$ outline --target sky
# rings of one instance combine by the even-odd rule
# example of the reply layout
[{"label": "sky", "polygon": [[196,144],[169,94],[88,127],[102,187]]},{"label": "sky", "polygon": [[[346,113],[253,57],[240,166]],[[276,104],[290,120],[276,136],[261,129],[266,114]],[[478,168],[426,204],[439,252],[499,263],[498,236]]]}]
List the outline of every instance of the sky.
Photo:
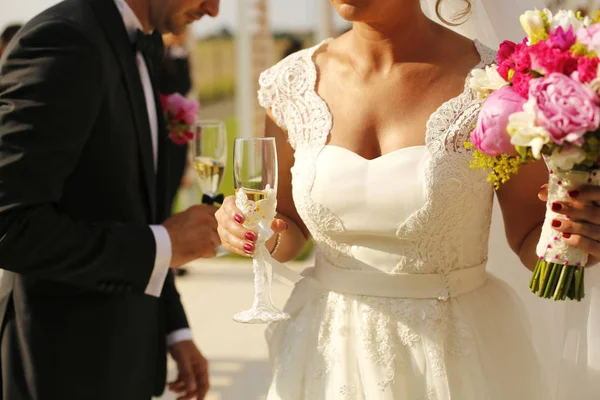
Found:
[{"label": "sky", "polygon": [[[270,22],[274,30],[297,31],[305,31],[313,29],[317,19],[313,11],[316,7],[317,2],[322,0],[269,0]],[[44,9],[56,4],[59,0],[0,0],[0,30],[9,23],[28,20]],[[216,19],[205,17],[193,25],[193,30],[199,37],[219,30],[225,27],[234,31],[236,23],[238,1],[249,1],[247,0],[221,0],[221,13]],[[341,28],[347,25],[336,15],[336,26]]]}]

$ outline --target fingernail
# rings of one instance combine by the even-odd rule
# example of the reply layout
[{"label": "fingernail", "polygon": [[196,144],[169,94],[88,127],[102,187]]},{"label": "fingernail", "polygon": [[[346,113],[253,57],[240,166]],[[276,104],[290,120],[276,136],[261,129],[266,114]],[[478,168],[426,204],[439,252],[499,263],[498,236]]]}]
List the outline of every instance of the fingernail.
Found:
[{"label": "fingernail", "polygon": [[562,204],[554,202],[551,207],[552,209],[552,211],[556,212],[560,211],[563,207]]},{"label": "fingernail", "polygon": [[234,217],[234,219],[236,222],[241,224],[243,221],[243,217],[241,215],[237,214]]},{"label": "fingernail", "polygon": [[571,198],[575,198],[579,195],[579,191],[575,190],[571,190],[573,191],[569,191],[568,193]]},{"label": "fingernail", "polygon": [[251,244],[245,244],[244,246],[244,250],[248,252],[252,252],[254,248],[255,247]]},{"label": "fingernail", "polygon": [[562,236],[567,239],[571,237],[571,234],[569,233],[563,233]]},{"label": "fingernail", "polygon": [[246,239],[251,240],[249,241],[254,241],[256,237],[254,233],[252,232],[247,232],[245,235]]},{"label": "fingernail", "polygon": [[561,221],[557,220],[553,220],[552,223],[552,227],[558,228],[559,227],[562,225]]}]

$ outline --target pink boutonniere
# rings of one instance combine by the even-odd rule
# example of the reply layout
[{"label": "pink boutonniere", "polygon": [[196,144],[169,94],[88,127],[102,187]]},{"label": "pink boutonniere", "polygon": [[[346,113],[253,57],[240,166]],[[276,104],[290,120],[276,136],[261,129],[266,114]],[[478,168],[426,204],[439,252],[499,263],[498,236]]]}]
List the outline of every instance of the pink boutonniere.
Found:
[{"label": "pink boutonniere", "polygon": [[200,105],[198,101],[188,99],[178,93],[174,93],[169,95],[160,95],[160,99],[166,122],[169,136],[174,143],[182,145],[186,143],[194,137],[192,125],[195,123]]}]

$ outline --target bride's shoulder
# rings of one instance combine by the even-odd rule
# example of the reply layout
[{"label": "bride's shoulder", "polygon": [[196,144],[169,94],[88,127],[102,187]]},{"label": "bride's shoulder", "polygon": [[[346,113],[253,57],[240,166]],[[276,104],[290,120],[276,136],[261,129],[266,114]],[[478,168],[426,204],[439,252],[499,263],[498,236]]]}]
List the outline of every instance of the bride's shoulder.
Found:
[{"label": "bride's shoulder", "polygon": [[316,51],[322,47],[328,41],[326,40],[314,46],[297,51],[287,56],[261,73],[260,81],[262,87],[262,83],[269,83],[278,77],[283,73],[291,71],[296,74],[306,73],[312,69],[312,59]]},{"label": "bride's shoulder", "polygon": [[310,82],[314,80],[316,76],[316,71],[313,57],[316,51],[323,47],[328,41],[328,39],[316,45],[296,52],[289,55],[274,65],[262,72],[259,77],[259,101],[263,107],[268,108],[282,96],[286,98],[301,96],[303,92],[310,88]]},{"label": "bride's shoulder", "polygon": [[259,79],[258,99],[260,106],[271,111],[278,125],[285,129],[284,116],[288,104],[302,97],[307,91],[312,90],[316,79],[316,68],[313,59],[315,52],[327,43],[328,39],[316,45],[296,52],[286,57],[260,74]]}]

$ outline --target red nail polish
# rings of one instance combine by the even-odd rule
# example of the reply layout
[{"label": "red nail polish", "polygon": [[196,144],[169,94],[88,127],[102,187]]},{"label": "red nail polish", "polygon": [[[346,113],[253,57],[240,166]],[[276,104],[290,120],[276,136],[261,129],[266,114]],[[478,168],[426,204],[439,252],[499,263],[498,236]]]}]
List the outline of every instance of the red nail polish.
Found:
[{"label": "red nail polish", "polygon": [[561,221],[557,220],[553,220],[552,223],[552,227],[558,228],[559,227],[562,225]]},{"label": "red nail polish", "polygon": [[234,219],[236,222],[241,224],[243,221],[243,217],[241,215],[237,214],[234,217]]},{"label": "red nail polish", "polygon": [[571,237],[571,234],[569,233],[564,233],[562,234],[563,238],[567,239]]},{"label": "red nail polish", "polygon": [[247,232],[245,235],[246,239],[251,240],[249,241],[254,241],[256,237],[254,233],[252,232]]},{"label": "red nail polish", "polygon": [[551,207],[552,209],[552,211],[556,212],[560,211],[563,207],[560,203],[555,203],[557,202],[553,203]]},{"label": "red nail polish", "polygon": [[568,193],[571,198],[575,198],[579,195],[579,191],[575,190],[571,190],[573,191],[569,191]]},{"label": "red nail polish", "polygon": [[248,252],[249,252],[253,251],[254,247],[252,244],[245,244],[244,246],[244,250]]}]

